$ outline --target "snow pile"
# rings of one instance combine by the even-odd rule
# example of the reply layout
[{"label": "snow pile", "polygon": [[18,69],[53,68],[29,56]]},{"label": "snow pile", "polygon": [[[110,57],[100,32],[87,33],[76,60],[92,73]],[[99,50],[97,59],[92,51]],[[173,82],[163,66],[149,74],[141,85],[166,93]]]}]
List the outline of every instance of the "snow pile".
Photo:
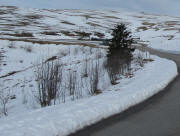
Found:
[{"label": "snow pile", "polygon": [[172,61],[153,56],[154,61],[145,65],[143,69],[136,72],[134,77],[124,80],[123,79],[123,83],[108,88],[106,92],[102,94],[73,102],[68,102],[64,104],[49,107],[33,111],[26,114],[17,115],[13,117],[9,117],[5,118],[0,121],[0,136],[57,136],[62,136],[67,135],[88,125],[90,125],[98,121],[123,111],[130,107],[143,101],[162,90],[169,82],[173,80],[178,73],[177,70],[176,64]]}]

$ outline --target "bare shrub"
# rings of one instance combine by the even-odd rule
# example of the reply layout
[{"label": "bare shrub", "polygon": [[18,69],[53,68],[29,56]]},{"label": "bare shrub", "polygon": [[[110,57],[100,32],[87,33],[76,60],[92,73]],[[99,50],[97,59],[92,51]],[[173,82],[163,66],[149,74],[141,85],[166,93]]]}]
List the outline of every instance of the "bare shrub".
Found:
[{"label": "bare shrub", "polygon": [[0,110],[1,114],[5,115],[6,117],[8,114],[8,110],[7,105],[11,97],[10,94],[10,90],[6,88],[5,87],[4,89],[2,84],[0,84],[0,88],[1,86],[0,91]]},{"label": "bare shrub", "polygon": [[132,57],[131,53],[119,50],[113,50],[111,55],[107,57],[107,59],[104,64],[105,68],[107,71],[109,75],[110,80],[112,85],[116,85],[117,83],[117,79],[118,81],[121,77],[121,76],[126,74],[126,73],[130,68],[131,61]]},{"label": "bare shrub", "polygon": [[67,87],[69,91],[69,95],[72,96],[73,96],[75,91],[76,85],[76,79],[77,81],[76,77],[77,79],[76,75],[76,71],[69,70],[68,76],[68,80],[67,84],[68,82]]},{"label": "bare shrub", "polygon": [[15,46],[15,44],[12,40],[11,42],[9,42],[8,48],[13,49],[17,48]]},{"label": "bare shrub", "polygon": [[81,87],[82,79],[81,82],[78,80],[78,73],[75,71],[69,70],[68,76],[67,87],[66,88],[68,89],[69,93],[70,97],[71,95],[71,100],[73,100],[78,99],[82,97],[82,85]]},{"label": "bare shrub", "polygon": [[38,66],[37,65],[36,74],[36,79],[38,86],[38,94],[37,98],[42,107],[48,106],[54,104],[55,104],[57,97],[58,92],[60,89],[62,78],[62,65],[58,62],[53,61],[49,62],[43,63]]},{"label": "bare shrub", "polygon": [[86,58],[83,65],[83,71],[82,69],[83,74],[82,72],[82,77],[88,77],[88,70],[89,64],[88,63],[88,59]]},{"label": "bare shrub", "polygon": [[33,50],[32,46],[30,45],[23,45],[19,47],[27,52],[31,53]]},{"label": "bare shrub", "polygon": [[78,53],[78,48],[74,48],[74,55],[77,55]]},{"label": "bare shrub", "polygon": [[90,55],[93,54],[93,48],[89,48],[89,53]]},{"label": "bare shrub", "polygon": [[143,52],[139,51],[135,59],[136,59],[136,62],[142,67],[143,67],[145,63],[154,61],[155,60],[151,59],[150,53],[144,50]]},{"label": "bare shrub", "polygon": [[98,38],[102,38],[106,35],[105,34],[98,32],[94,32],[94,35],[100,37]]},{"label": "bare shrub", "polygon": [[82,31],[75,31],[75,32],[80,38],[78,39],[89,38],[91,34],[92,33],[89,33]]},{"label": "bare shrub", "polygon": [[99,75],[99,62],[100,61],[96,60],[95,68],[93,65],[94,64],[92,64],[90,72],[90,93],[89,91],[90,95],[92,95],[97,94],[98,90]]},{"label": "bare shrub", "polygon": [[99,59],[103,58],[104,56],[101,51],[101,49],[96,49],[96,58]]},{"label": "bare shrub", "polygon": [[83,87],[82,77],[80,81],[78,80],[77,79],[76,87],[73,99],[79,99],[83,97],[82,92],[82,85]]},{"label": "bare shrub", "polygon": [[32,46],[28,45],[30,46],[24,46],[25,51],[30,52],[28,53],[32,52]]},{"label": "bare shrub", "polygon": [[60,50],[59,53],[61,58],[67,56],[69,54],[69,50]]},{"label": "bare shrub", "polygon": [[22,104],[27,104],[28,100],[27,101],[27,96],[25,92],[25,87],[26,81],[24,77],[23,84],[21,87],[22,87],[22,91],[21,89],[22,93]]},{"label": "bare shrub", "polygon": [[[3,55],[1,49],[0,52],[0,66],[2,65],[1,64],[3,59]],[[0,67],[0,72],[1,71],[1,67]]]},{"label": "bare shrub", "polygon": [[144,56],[142,52],[139,52],[136,58],[137,63],[142,67],[144,66]]},{"label": "bare shrub", "polygon": [[66,101],[66,81],[64,87],[63,84],[60,88],[59,86],[59,91],[57,93],[57,98],[59,101],[59,103],[63,102],[64,104]]}]

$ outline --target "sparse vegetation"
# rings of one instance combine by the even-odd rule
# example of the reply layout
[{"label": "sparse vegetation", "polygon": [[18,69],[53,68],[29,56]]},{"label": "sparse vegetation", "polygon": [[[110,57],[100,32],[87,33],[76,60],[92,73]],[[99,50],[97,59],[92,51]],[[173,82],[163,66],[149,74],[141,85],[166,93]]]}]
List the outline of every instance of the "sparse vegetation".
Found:
[{"label": "sparse vegetation", "polygon": [[60,62],[51,61],[50,63],[48,60],[48,62],[40,64],[36,69],[36,79],[38,86],[38,92],[37,99],[40,104],[42,107],[49,106],[56,103],[57,95],[60,90],[62,78],[62,64],[61,66]]},{"label": "sparse vegetation", "polygon": [[50,35],[59,35],[58,32],[52,31],[43,31],[45,32],[41,32],[41,34]]},{"label": "sparse vegetation", "polygon": [[[125,24],[118,24],[112,31],[112,39],[107,39],[113,25],[121,20],[121,18],[117,18],[111,10],[106,13],[100,12],[91,13],[92,11],[85,13],[77,10],[71,11],[72,14],[65,10],[46,10],[46,13],[51,12],[47,15],[39,13],[36,9],[30,10],[26,13],[10,11],[12,16],[12,18],[1,17],[0,25],[3,25],[0,29],[2,33],[0,38],[3,42],[1,49],[5,52],[3,61],[1,59],[1,51],[0,52],[0,72],[3,71],[0,75],[0,79],[6,80],[5,85],[10,88],[15,95],[11,96],[0,89],[0,110],[4,116],[8,114],[8,108],[15,107],[9,114],[20,109],[22,105],[16,109],[17,104],[26,104],[31,111],[34,108],[44,107],[67,102],[100,94],[101,93],[107,93],[118,84],[123,85],[123,83],[121,79],[133,77],[134,69],[142,69],[146,62],[154,61],[150,58],[141,53],[133,55],[134,48],[131,46],[135,39],[132,38],[131,33]],[[157,30],[161,30],[165,24],[161,24],[162,26],[147,22],[154,22],[139,18],[137,22],[139,28],[138,31],[150,29],[148,28],[153,26],[152,31],[157,28]],[[48,56],[35,66],[33,65],[36,60],[47,55]],[[172,34],[163,39],[175,40],[176,39],[175,35]],[[148,40],[148,34],[143,41],[139,40],[135,43],[143,42],[139,44],[146,44]],[[97,44],[101,42],[102,40],[109,45],[109,52],[107,46],[101,46]],[[71,21],[76,15],[80,21],[77,22]],[[172,22],[170,22],[168,29],[175,29],[171,26]],[[131,25],[133,29],[131,30],[135,31],[137,26]],[[26,83],[23,81],[22,77],[27,77]],[[140,36],[142,32],[136,34]],[[93,37],[95,41],[90,41]],[[63,16],[67,16],[67,18],[60,17]],[[9,11],[4,10],[8,14]],[[36,75],[32,75],[33,71]],[[33,12],[38,14],[33,15]],[[78,42],[79,41],[76,39],[83,40]],[[28,55],[24,57],[25,53]],[[8,43],[5,41],[11,41]]]},{"label": "sparse vegetation", "polygon": [[15,34],[11,34],[12,36],[21,37],[33,37],[33,34],[28,32],[16,32]]},{"label": "sparse vegetation", "polygon": [[103,38],[105,35],[104,34],[99,32],[95,32],[94,35],[100,37],[98,38]]},{"label": "sparse vegetation", "polygon": [[76,35],[69,31],[67,31],[61,30],[60,32],[66,36],[76,36]]},{"label": "sparse vegetation", "polygon": [[142,30],[143,31],[145,31],[149,29],[145,26],[141,26],[139,27],[138,27],[136,31],[139,32]]},{"label": "sparse vegetation", "polygon": [[8,115],[8,109],[7,105],[11,97],[10,96],[10,90],[9,89],[4,87],[1,81],[0,82],[0,118],[2,113],[5,117],[6,116]]},{"label": "sparse vegetation", "polygon": [[110,80],[112,85],[114,85],[118,84],[117,81],[118,80],[122,77],[121,76],[125,75],[127,72],[127,71],[131,70],[131,65],[132,55],[128,52],[127,52],[120,50],[113,50],[113,51],[111,56],[107,57],[107,62],[106,60],[104,65],[109,75]]},{"label": "sparse vegetation", "polygon": [[28,53],[32,52],[32,46],[28,45],[30,46],[24,46],[24,49],[28,52],[30,52]]},{"label": "sparse vegetation", "polygon": [[22,46],[22,45],[19,47],[27,52],[31,53],[33,51],[33,47],[30,45],[26,45]]},{"label": "sparse vegetation", "polygon": [[76,25],[72,23],[67,21],[62,21],[61,23],[69,25]]},{"label": "sparse vegetation", "polygon": [[131,69],[129,68],[131,63],[132,57],[132,53],[135,49],[131,47],[132,44],[134,40],[133,39],[131,35],[131,32],[127,30],[127,28],[125,24],[121,23],[121,24],[116,25],[114,29],[113,30],[112,34],[112,38],[110,41],[109,45],[109,49],[107,57],[107,60],[104,65],[107,70],[108,73],[110,78],[111,82],[112,85],[116,85],[117,83],[116,81],[120,79],[120,77],[126,73],[125,71]]},{"label": "sparse vegetation", "polygon": [[36,20],[42,18],[42,16],[37,14],[32,15],[34,14],[31,14],[27,15],[24,17],[32,20]]},{"label": "sparse vegetation", "polygon": [[91,34],[91,33],[84,32],[82,31],[83,32],[79,31],[75,31],[75,32],[80,38],[78,39],[89,38]]},{"label": "sparse vegetation", "polygon": [[99,91],[98,87],[99,79],[99,62],[97,59],[96,62],[95,66],[92,65],[91,67],[90,74],[90,95],[100,94],[98,93],[100,92],[102,91]]},{"label": "sparse vegetation", "polygon": [[15,47],[15,43],[12,41],[10,41],[8,47],[8,48],[13,49],[17,48]]}]

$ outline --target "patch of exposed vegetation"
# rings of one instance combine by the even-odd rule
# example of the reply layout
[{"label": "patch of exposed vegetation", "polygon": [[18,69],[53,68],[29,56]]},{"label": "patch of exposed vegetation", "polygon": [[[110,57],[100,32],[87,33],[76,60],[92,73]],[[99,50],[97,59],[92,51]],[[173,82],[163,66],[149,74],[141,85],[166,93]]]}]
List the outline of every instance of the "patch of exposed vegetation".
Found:
[{"label": "patch of exposed vegetation", "polygon": [[66,36],[76,36],[76,35],[69,31],[61,30],[60,32]]},{"label": "patch of exposed vegetation", "polygon": [[94,27],[103,27],[100,25],[95,23],[89,22],[85,23],[87,24]]},{"label": "patch of exposed vegetation", "polygon": [[120,18],[113,16],[104,16],[104,18],[108,18],[115,19],[120,19]]},{"label": "patch of exposed vegetation", "polygon": [[86,37],[90,37],[91,33],[89,33],[81,31],[75,31],[75,32],[79,37],[80,35],[80,39],[82,39]]},{"label": "patch of exposed vegetation", "polygon": [[143,22],[142,24],[147,26],[152,27],[156,25],[155,23]]},{"label": "patch of exposed vegetation", "polygon": [[148,29],[146,26],[141,26],[136,29],[137,32],[149,30]]},{"label": "patch of exposed vegetation", "polygon": [[102,38],[106,35],[104,33],[96,32],[94,32],[94,35],[100,37],[98,38]]},{"label": "patch of exposed vegetation", "polygon": [[33,20],[41,19],[43,16],[36,14],[32,15],[26,15],[23,17]]},{"label": "patch of exposed vegetation", "polygon": [[69,25],[74,25],[76,24],[66,21],[61,21],[61,23]]},{"label": "patch of exposed vegetation", "polygon": [[3,35],[8,35],[18,37],[33,37],[33,34],[28,32],[22,32],[20,33],[18,32],[14,34],[5,34]]},{"label": "patch of exposed vegetation", "polygon": [[26,26],[30,25],[30,22],[26,21],[19,21],[17,24],[20,26]]},{"label": "patch of exposed vegetation", "polygon": [[50,31],[43,31],[45,32],[41,32],[41,34],[48,35],[59,35],[58,32]]}]

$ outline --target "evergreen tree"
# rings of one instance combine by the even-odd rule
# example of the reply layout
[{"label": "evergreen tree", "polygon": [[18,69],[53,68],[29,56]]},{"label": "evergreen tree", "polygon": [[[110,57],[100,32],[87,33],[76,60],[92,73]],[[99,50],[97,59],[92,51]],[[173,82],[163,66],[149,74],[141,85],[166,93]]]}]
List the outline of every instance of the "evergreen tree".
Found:
[{"label": "evergreen tree", "polygon": [[110,49],[109,47],[110,51],[112,49],[117,49],[126,50],[133,51],[130,47],[133,42],[133,39],[131,35],[131,32],[127,30],[127,28],[125,24],[121,23],[121,24],[116,25],[112,32],[112,39],[110,40],[111,44],[110,42]]}]

